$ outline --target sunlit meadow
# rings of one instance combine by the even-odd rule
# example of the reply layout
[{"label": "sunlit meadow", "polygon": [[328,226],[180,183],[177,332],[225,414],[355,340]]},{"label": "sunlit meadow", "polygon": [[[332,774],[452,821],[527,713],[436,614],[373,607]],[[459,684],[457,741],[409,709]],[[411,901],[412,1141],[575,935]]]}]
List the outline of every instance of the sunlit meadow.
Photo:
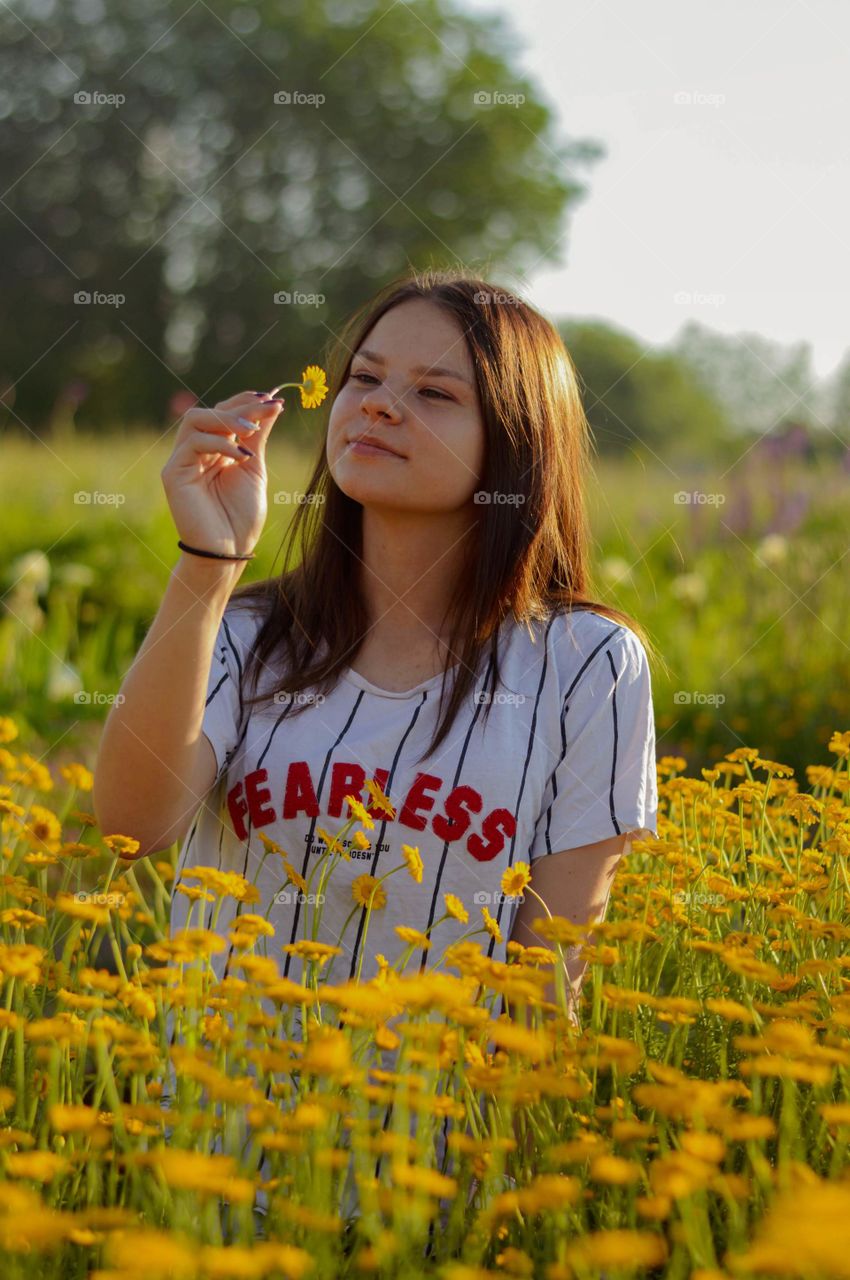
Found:
[{"label": "sunlit meadow", "polygon": [[[406,928],[371,983],[339,982],[332,973],[334,948],[310,942],[311,912],[295,951],[305,960],[300,982],[281,977],[284,948],[256,906],[255,886],[238,875],[200,867],[175,890],[205,904],[237,899],[240,911],[226,938],[197,927],[168,938],[172,860],[133,860],[135,841],[98,831],[87,809],[92,774],[78,761],[51,770],[22,747],[14,719],[0,719],[0,816],[4,865],[0,911],[0,1262],[3,1276],[126,1280],[186,1277],[440,1276],[452,1280],[494,1276],[593,1277],[638,1271],[668,1276],[850,1276],[850,1097],[850,957],[846,954],[850,843],[850,731],[830,735],[831,764],[809,766],[802,786],[787,767],[742,747],[692,777],[682,757],[659,758],[659,838],[638,842],[618,870],[606,921],[582,927],[539,910],[540,947],[510,946],[507,964],[490,961],[483,946],[497,922],[448,894],[444,914],[468,922],[469,933],[434,971],[411,972],[406,961],[429,940]],[[346,855],[335,835],[368,845],[373,819],[353,797],[345,826],[322,835],[327,851],[306,883],[274,841],[264,842],[283,886],[315,891]],[[355,882],[351,914],[380,911],[402,876],[420,880],[418,849],[405,845],[403,862],[380,878]],[[587,966],[576,1023],[568,1016],[564,980],[553,1005],[541,993],[571,947],[580,947]],[[534,892],[530,868],[521,862],[504,874],[505,893]],[[236,950],[235,972],[218,982],[210,958],[230,941]],[[372,805],[392,806],[372,781]]]}]

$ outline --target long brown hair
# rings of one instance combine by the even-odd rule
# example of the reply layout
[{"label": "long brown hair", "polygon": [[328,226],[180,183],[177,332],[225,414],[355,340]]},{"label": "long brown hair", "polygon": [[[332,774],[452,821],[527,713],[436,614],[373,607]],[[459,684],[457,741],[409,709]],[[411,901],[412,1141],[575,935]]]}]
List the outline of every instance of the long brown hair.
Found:
[{"label": "long brown hair", "polygon": [[[386,286],[352,315],[327,355],[329,406],[347,381],[353,356],[382,315],[409,299],[426,299],[456,318],[463,331],[474,369],[485,432],[484,464],[479,490],[522,496],[520,500],[476,504],[477,518],[447,610],[449,650],[459,665],[444,670],[439,707],[443,707],[449,670],[455,673],[448,705],[425,754],[436,751],[449,732],[460,707],[473,688],[488,646],[493,662],[492,689],[497,689],[499,626],[511,611],[519,623],[547,619],[553,609],[592,610],[635,631],[653,657],[653,648],[643,628],[626,614],[590,597],[585,490],[592,445],[574,365],[555,327],[516,295],[458,269],[413,271]],[[337,487],[325,457],[327,429],[303,500],[298,503],[282,546],[284,566],[280,576],[237,587],[230,599],[259,607],[264,616],[243,676],[256,689],[261,668],[282,672],[280,680],[265,692],[242,700],[245,708],[308,689],[325,696],[352,662],[369,628],[366,607],[358,588],[363,508]],[[286,715],[297,715],[311,700],[291,697]],[[485,722],[492,703],[484,701]],[[291,559],[297,543],[300,562]]]}]

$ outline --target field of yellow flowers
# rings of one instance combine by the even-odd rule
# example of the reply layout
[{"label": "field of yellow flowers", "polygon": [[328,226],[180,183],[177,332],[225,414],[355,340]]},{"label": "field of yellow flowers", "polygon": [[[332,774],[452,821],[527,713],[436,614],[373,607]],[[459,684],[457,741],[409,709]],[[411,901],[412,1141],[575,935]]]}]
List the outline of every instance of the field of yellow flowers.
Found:
[{"label": "field of yellow flowers", "polygon": [[[638,842],[620,867],[605,922],[581,927],[542,912],[538,929],[550,946],[510,946],[508,964],[492,963],[473,938],[455,945],[440,968],[412,974],[386,961],[372,983],[334,982],[327,965],[333,950],[305,940],[294,945],[305,962],[300,983],[281,976],[279,946],[247,880],[206,867],[176,890],[204,903],[235,896],[246,909],[228,934],[239,958],[234,972],[218,982],[209,959],[228,939],[196,927],[169,937],[172,861],[133,860],[135,841],[99,832],[84,805],[92,775],[79,763],[51,769],[19,747],[17,723],[0,717],[0,1276],[49,1280],[246,1280],[308,1277],[585,1278],[649,1272],[664,1277],[850,1276],[850,957],[847,953],[850,840],[850,731],[831,735],[835,765],[808,766],[805,791],[789,769],[744,746],[693,778],[679,756],[659,760],[659,838]],[[588,962],[577,1023],[541,995],[565,948],[580,945]],[[354,801],[345,831],[368,841],[368,813]],[[266,855],[279,862],[282,886],[299,876],[271,840]],[[353,908],[379,911],[383,887],[377,881]],[[519,862],[504,892],[526,888],[531,870]],[[331,875],[338,848],[330,838],[321,875]],[[469,919],[466,906],[448,895],[446,911]],[[417,878],[415,849],[397,871]],[[469,930],[499,928],[485,913]]]}]

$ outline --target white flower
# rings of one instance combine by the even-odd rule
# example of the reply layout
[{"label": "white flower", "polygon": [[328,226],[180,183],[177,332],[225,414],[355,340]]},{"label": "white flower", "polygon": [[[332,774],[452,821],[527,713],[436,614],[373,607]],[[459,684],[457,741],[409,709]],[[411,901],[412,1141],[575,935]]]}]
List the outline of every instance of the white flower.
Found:
[{"label": "white flower", "polygon": [[45,553],[39,550],[34,550],[25,553],[17,558],[11,565],[8,572],[10,576],[9,580],[11,585],[21,587],[25,586],[29,587],[37,594],[46,590],[50,579],[50,562]]},{"label": "white flower", "polygon": [[699,604],[705,600],[707,593],[707,585],[704,578],[699,573],[687,573],[675,577],[671,584],[671,591],[677,598],[693,604]]},{"label": "white flower", "polygon": [[73,667],[54,658],[51,663],[48,676],[46,694],[49,701],[56,702],[66,700],[83,689],[83,683],[79,674]]},{"label": "white flower", "polygon": [[620,582],[630,584],[632,580],[632,568],[624,558],[616,556],[611,556],[603,560],[600,565],[600,573],[603,579],[612,586]]},{"label": "white flower", "polygon": [[787,558],[788,546],[787,538],[780,534],[768,534],[761,541],[756,549],[756,554],[759,559],[770,565],[783,562]]}]

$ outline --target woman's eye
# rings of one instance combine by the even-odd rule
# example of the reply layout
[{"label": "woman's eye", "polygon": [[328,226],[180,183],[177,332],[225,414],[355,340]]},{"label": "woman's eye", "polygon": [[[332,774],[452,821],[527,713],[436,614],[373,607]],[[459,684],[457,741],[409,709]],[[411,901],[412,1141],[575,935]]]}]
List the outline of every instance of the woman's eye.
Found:
[{"label": "woman's eye", "polygon": [[[351,380],[360,380],[365,379],[370,380],[367,385],[378,381],[375,376],[364,372],[358,372],[350,374]],[[424,388],[422,394],[430,393],[442,399],[451,400],[449,396],[435,388]]]}]

